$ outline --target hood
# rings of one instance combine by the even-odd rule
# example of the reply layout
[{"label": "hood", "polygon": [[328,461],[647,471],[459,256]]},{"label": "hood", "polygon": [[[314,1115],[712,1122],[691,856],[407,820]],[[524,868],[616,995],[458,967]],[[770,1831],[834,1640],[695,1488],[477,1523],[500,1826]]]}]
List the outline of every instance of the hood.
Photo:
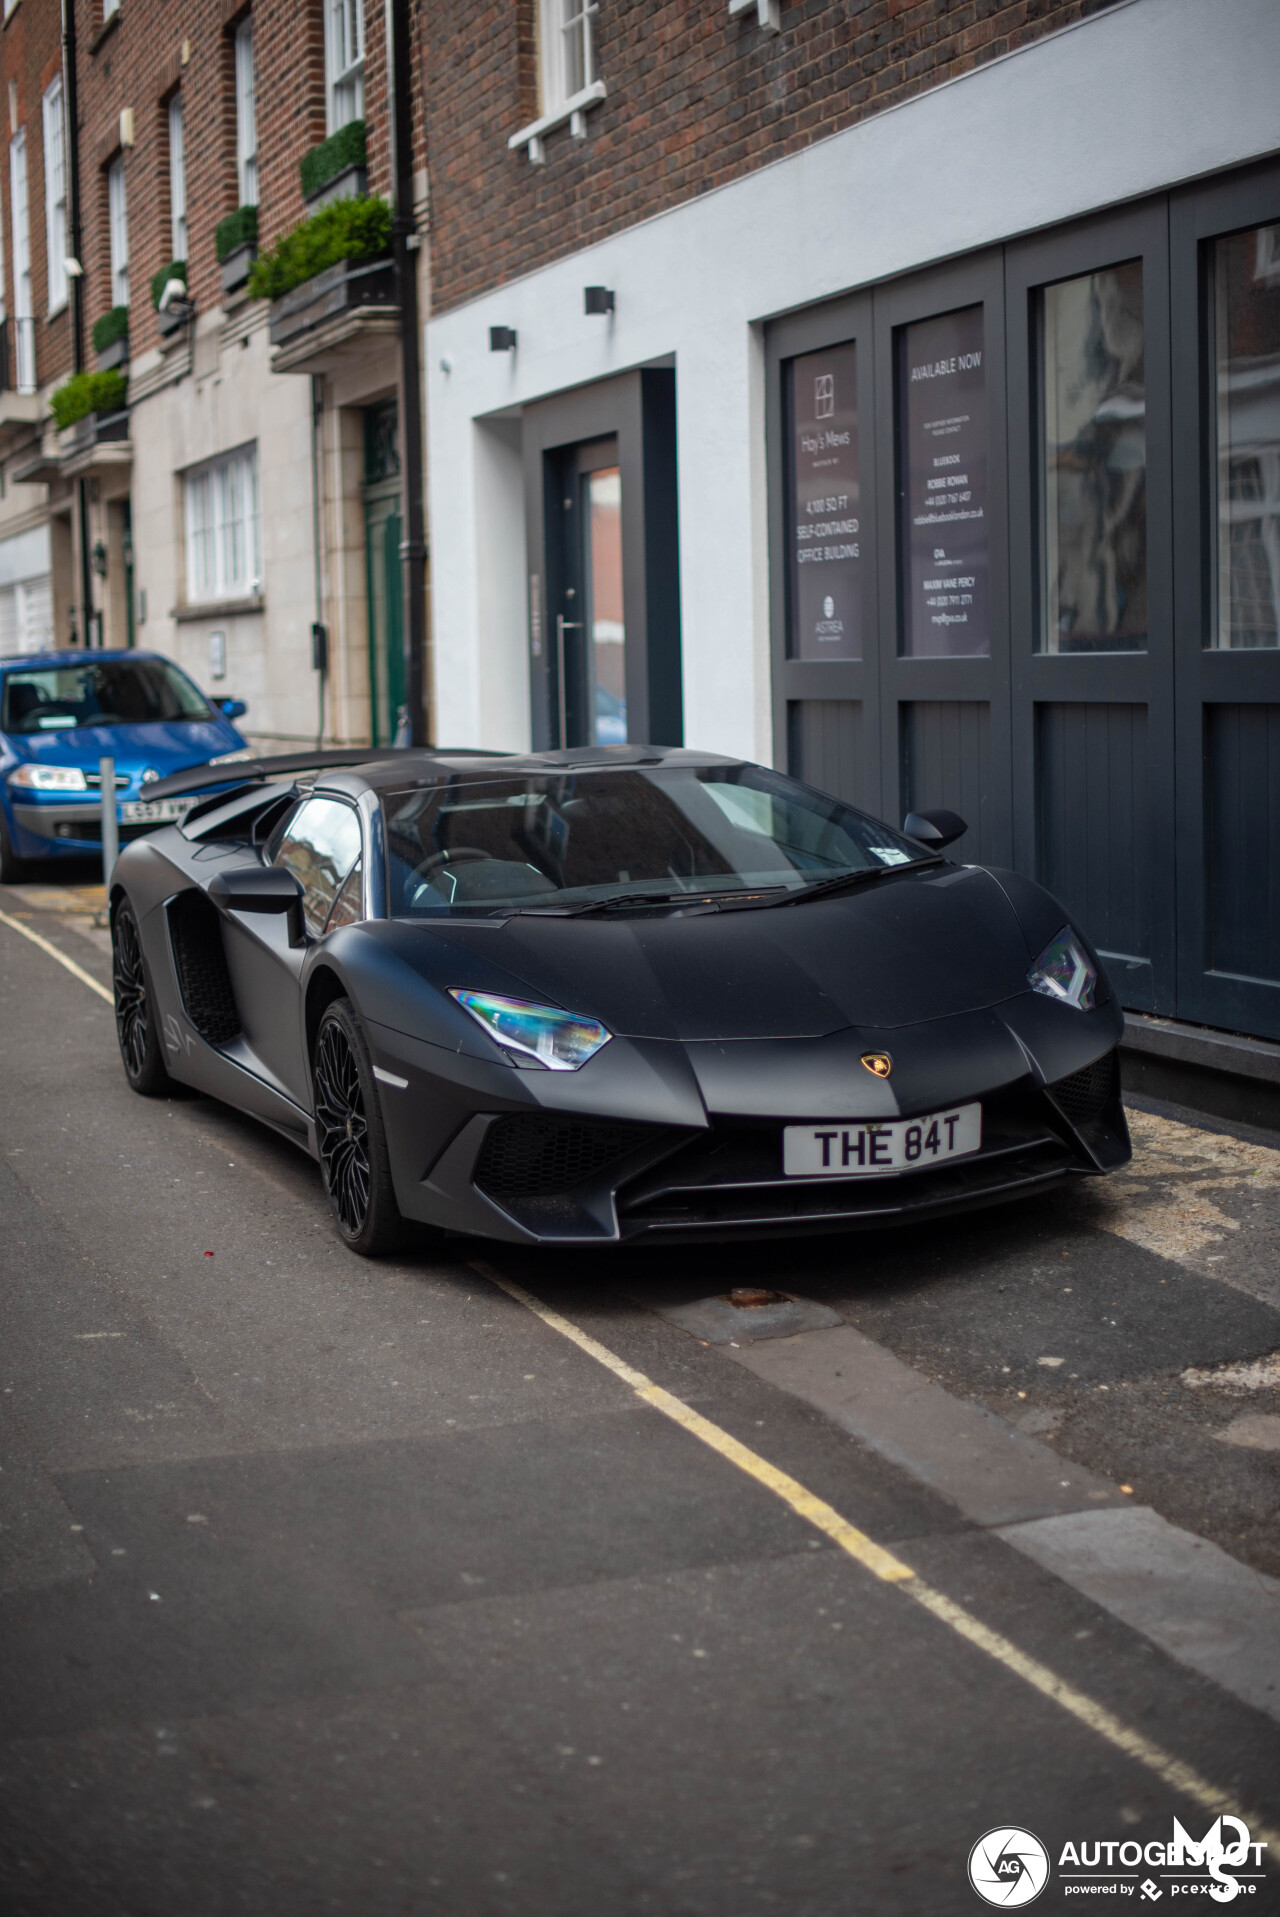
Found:
[{"label": "hood", "polygon": [[6,735],[6,743],[16,758],[36,763],[95,770],[101,757],[112,756],[118,773],[128,773],[133,784],[149,766],[162,776],[243,747],[245,742],[230,721],[211,719],[89,726],[43,733]]},{"label": "hood", "polygon": [[[951,1016],[1000,1003],[1025,989],[1028,958],[1019,922],[999,885],[983,869],[945,867],[918,874],[891,875],[847,894],[791,907],[694,915],[566,919],[514,917],[500,927],[444,922],[431,930],[439,942],[430,970],[440,983],[498,990],[494,967],[521,981],[529,995],[602,1020],[616,1035],[694,1041],[820,1036],[854,1025],[882,1029]],[[458,954],[457,977],[443,978],[440,946]]]}]

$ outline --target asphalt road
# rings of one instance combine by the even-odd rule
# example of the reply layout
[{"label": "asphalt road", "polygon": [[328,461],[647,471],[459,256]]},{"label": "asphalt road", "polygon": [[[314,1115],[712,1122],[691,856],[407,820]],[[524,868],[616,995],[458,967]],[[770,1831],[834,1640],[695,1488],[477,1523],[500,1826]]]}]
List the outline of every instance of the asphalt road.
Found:
[{"label": "asphalt road", "polygon": [[[460,1244],[378,1265],[351,1258],[331,1232],[315,1168],[286,1143],[206,1100],[140,1101],[125,1087],[107,1005],[16,927],[37,931],[100,983],[110,976],[91,896],[0,890],[0,1059],[0,1908],[16,1917],[234,1913],[661,1913],[947,1913],[984,1909],[966,1874],[974,1841],[1006,1824],[1038,1834],[1054,1863],[1040,1909],[1122,1892],[1144,1908],[1189,1883],[1144,1856],[1181,1822],[1197,1842],[1222,1810],[1280,1832],[1280,1153],[1271,1142],[1153,1106],[1135,1114],[1136,1168],[1108,1187],[908,1233],[713,1250],[538,1258]],[[1080,1843],[1144,1846],[1139,1869],[1070,1873],[1059,1857]],[[1243,1885],[1242,1908],[1280,1910],[1280,1847]],[[738,1311],[719,1300],[746,1284],[800,1301]]]}]

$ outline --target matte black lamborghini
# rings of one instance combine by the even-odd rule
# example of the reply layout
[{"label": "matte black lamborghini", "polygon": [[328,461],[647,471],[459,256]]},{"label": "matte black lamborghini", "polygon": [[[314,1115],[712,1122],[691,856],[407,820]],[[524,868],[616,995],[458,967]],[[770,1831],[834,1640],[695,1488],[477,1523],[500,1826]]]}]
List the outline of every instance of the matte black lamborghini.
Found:
[{"label": "matte black lamborghini", "polygon": [[393,1248],[406,1220],[512,1242],[582,1244],[842,1229],[924,1218],[1025,1195],[1124,1164],[1130,1154],[1116,1059],[1123,1018],[1094,951],[1052,897],[1018,874],[952,863],[941,851],[966,829],[952,813],[911,814],[902,832],[768,769],[692,751],[620,746],[512,757],[447,751],[343,752],[215,767],[235,787],[208,797],[209,767],[162,780],[156,795],[206,790],[185,819],[125,848],[110,884],[117,1026],[130,1085],[153,1096],[179,1079],[263,1119],[318,1158],[342,1239],[365,1255]]}]

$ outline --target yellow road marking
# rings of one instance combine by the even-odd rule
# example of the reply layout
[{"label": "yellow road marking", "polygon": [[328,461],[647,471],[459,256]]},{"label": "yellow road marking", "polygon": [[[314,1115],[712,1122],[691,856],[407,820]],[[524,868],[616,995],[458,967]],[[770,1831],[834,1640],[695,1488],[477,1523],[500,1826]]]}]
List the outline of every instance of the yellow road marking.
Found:
[{"label": "yellow road marking", "polygon": [[19,921],[0,911],[0,923],[19,933],[52,957],[74,976],[107,1003],[114,1006],[113,994],[92,977],[73,960],[42,935]]},{"label": "yellow road marking", "polygon": [[1254,1837],[1280,1854],[1280,1836],[1240,1809],[1234,1797],[1128,1724],[919,1577],[909,1565],[846,1520],[830,1505],[629,1364],[555,1310],[484,1262],[476,1261],[474,1269],[628,1385],[640,1399],[663,1414],[771,1492],[875,1577],[896,1587],[944,1625],[1074,1717],[1089,1730],[1215,1816],[1233,1813],[1249,1824]]}]

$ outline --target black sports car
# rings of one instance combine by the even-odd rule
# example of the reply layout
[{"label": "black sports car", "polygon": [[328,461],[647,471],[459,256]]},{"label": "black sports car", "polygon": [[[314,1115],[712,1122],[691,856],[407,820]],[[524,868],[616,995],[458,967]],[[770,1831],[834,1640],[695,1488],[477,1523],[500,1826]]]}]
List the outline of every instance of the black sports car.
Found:
[{"label": "black sports car", "polygon": [[[1025,1195],[1124,1164],[1130,1154],[1116,1059],[1123,1018],[1091,946],[1049,895],[1019,874],[953,863],[940,854],[966,828],[952,813],[911,814],[903,833],[772,770],[690,750],[622,746],[515,756],[440,751],[340,752],[216,767],[234,785],[122,853],[110,885],[117,1023],[129,1083],[151,1095],[179,1079],[263,1119],[318,1158],[342,1238],[361,1254],[390,1250],[407,1221],[519,1243],[581,1244],[841,1229],[927,1217]],[[158,784],[158,796],[209,785],[209,768],[193,768]]]}]

